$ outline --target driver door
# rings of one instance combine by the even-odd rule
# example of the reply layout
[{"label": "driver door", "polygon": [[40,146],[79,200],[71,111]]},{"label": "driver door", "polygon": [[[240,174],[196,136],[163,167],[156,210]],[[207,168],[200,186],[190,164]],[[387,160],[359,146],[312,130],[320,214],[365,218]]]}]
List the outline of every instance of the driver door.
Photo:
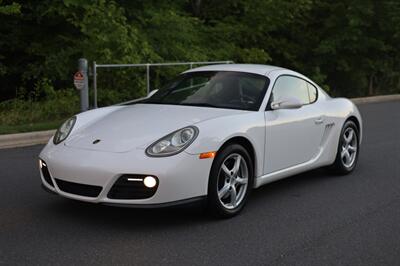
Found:
[{"label": "driver door", "polygon": [[[324,118],[317,99],[317,90],[313,85],[298,77],[286,75],[281,75],[275,82],[265,116],[266,130],[266,141],[264,161],[264,174],[268,174],[307,162],[315,157],[318,153],[320,144],[324,130]],[[270,106],[273,101],[277,101],[284,98],[295,98],[301,101],[303,105],[299,108],[293,109],[280,109],[272,110]]]}]

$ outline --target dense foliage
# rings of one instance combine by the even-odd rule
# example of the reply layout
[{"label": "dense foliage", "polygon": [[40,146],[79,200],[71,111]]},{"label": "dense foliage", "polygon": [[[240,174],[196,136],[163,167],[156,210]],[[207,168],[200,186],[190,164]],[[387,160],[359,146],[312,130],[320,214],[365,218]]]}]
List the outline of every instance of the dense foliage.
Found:
[{"label": "dense foliage", "polygon": [[[78,58],[83,57],[99,63],[136,63],[180,61],[231,60],[237,62],[271,64],[291,68],[309,76],[330,91],[332,95],[355,96],[400,93],[400,0],[234,0],[227,1],[211,0],[96,0],[65,0],[61,1],[43,0],[0,1],[0,80],[1,84],[0,111],[8,109],[11,99],[37,101],[49,101],[71,93],[58,93],[72,87],[72,76],[76,68]],[[103,70],[99,71],[99,98],[102,105],[134,97],[142,96],[145,90],[144,69]],[[153,68],[152,73],[152,87],[156,87],[184,68],[173,68]]]}]

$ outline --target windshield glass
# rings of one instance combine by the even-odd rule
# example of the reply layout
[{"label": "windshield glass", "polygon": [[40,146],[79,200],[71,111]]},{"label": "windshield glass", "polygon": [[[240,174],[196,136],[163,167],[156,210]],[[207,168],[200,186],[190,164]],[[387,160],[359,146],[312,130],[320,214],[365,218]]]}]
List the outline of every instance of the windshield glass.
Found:
[{"label": "windshield glass", "polygon": [[267,77],[261,75],[239,72],[217,71],[211,71],[207,72],[192,72],[179,76],[178,79],[158,91],[154,95],[140,103],[168,104],[177,105],[185,105],[247,110],[258,110],[265,94],[269,81]]}]

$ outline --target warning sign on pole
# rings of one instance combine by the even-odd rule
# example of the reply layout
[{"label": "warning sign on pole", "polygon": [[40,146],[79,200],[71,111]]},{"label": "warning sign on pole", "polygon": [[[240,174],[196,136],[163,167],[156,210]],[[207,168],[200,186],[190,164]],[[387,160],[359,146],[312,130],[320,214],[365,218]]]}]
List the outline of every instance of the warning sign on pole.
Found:
[{"label": "warning sign on pole", "polygon": [[75,86],[77,90],[82,90],[84,88],[85,84],[84,76],[82,72],[80,71],[79,71],[74,74],[74,86]]}]

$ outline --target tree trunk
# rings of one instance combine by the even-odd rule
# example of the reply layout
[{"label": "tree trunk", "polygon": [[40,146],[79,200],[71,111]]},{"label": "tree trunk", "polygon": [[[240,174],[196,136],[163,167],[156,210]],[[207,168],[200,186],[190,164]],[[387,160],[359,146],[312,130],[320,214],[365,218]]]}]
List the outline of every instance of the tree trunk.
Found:
[{"label": "tree trunk", "polygon": [[199,17],[200,16],[201,4],[202,0],[193,0],[191,1],[192,5],[193,12],[196,17]]}]

